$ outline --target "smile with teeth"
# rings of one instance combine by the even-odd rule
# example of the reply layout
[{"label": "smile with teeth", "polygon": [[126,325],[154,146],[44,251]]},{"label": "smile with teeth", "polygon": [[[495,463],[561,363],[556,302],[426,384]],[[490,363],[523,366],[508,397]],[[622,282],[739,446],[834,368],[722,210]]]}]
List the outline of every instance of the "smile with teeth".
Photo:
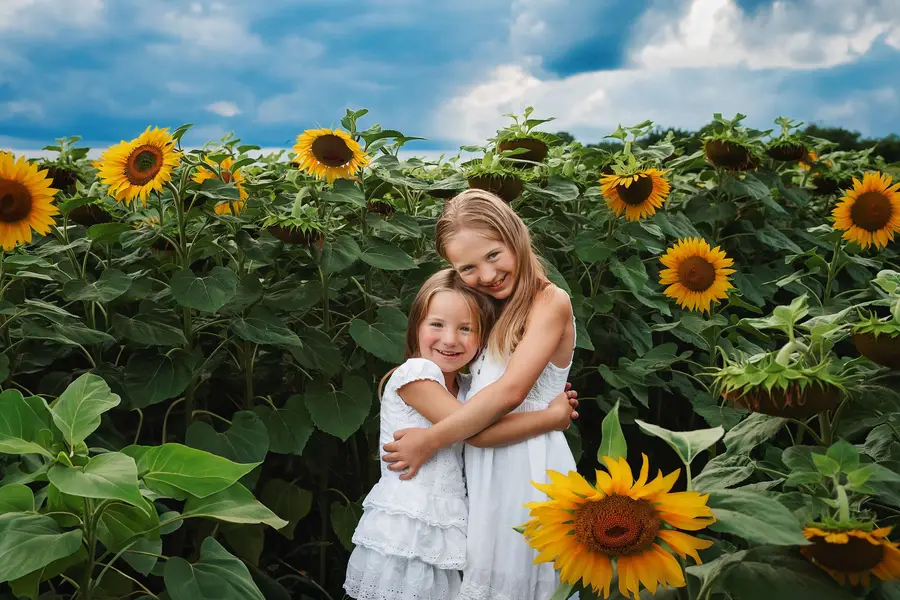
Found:
[{"label": "smile with teeth", "polygon": [[499,288],[501,286],[505,283],[506,275],[504,275],[501,279],[496,282],[492,284],[484,286],[493,289]]},{"label": "smile with teeth", "polygon": [[435,351],[444,356],[450,358],[455,358],[461,355],[463,353],[461,352],[452,352],[435,349]]}]

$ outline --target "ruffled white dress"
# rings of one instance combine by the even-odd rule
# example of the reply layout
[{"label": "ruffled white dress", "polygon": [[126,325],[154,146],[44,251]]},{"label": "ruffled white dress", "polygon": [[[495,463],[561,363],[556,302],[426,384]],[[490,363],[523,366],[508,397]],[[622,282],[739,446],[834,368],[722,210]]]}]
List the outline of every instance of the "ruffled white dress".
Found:
[{"label": "ruffled white dress", "polygon": [[[514,528],[529,520],[529,510],[522,505],[534,501],[546,501],[548,497],[533,486],[530,481],[548,482],[547,469],[565,473],[576,470],[576,464],[563,432],[554,430],[517,444],[496,448],[465,447],[465,469],[469,501],[469,516],[467,534],[467,566],[464,570],[463,581],[457,600],[547,600],[557,588],[559,579],[551,563],[533,564],[537,554]],[[555,396],[564,391],[572,361],[564,369],[548,363],[523,403],[512,412],[527,412],[546,409]],[[484,354],[469,366],[472,374],[467,399],[503,375],[508,361]]]},{"label": "ruffled white dress", "polygon": [[[460,585],[460,571],[465,567],[467,514],[466,489],[463,471],[462,443],[436,452],[411,481],[403,481],[382,462],[380,479],[363,502],[364,512],[352,538],[355,547],[349,560],[344,588],[348,595],[358,600],[454,600]],[[436,364],[426,359],[414,358],[408,360],[394,371],[384,388],[380,418],[380,446],[392,441],[394,432],[400,429],[415,427],[431,427],[431,423],[403,401],[396,391],[406,383],[425,379],[437,381],[446,389],[444,375]],[[468,380],[461,376],[459,398],[464,398]]]}]

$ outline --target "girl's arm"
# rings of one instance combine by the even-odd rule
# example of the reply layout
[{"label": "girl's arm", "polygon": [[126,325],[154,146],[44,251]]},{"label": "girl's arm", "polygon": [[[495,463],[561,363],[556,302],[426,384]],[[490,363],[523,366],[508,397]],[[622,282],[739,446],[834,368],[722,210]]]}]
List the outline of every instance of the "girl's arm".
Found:
[{"label": "girl's arm", "polygon": [[425,462],[438,450],[475,435],[521,404],[525,397],[549,362],[572,317],[570,300],[565,292],[551,285],[540,294],[532,308],[526,332],[511,358],[504,373],[500,378],[477,393],[458,410],[429,429],[413,429],[395,433],[395,441],[383,446],[387,454],[382,458],[387,462],[399,463],[388,466],[391,470],[401,471],[407,466],[409,470],[400,478],[409,480]]},{"label": "girl's arm", "polygon": [[[570,424],[570,420],[578,416],[574,409],[577,405],[576,392],[563,392],[555,398],[547,409],[526,413],[505,415],[496,423],[466,440],[467,444],[478,447],[492,447],[508,445],[522,441],[550,431],[566,429]],[[432,423],[438,423],[462,408],[463,404],[438,383],[432,380],[417,380],[403,386],[397,391],[403,401]]]}]

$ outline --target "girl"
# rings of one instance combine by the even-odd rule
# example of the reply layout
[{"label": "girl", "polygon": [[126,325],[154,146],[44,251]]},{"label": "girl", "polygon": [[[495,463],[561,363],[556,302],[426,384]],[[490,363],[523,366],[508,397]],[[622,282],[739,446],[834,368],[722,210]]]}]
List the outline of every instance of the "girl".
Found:
[{"label": "girl", "polygon": [[[501,305],[501,314],[490,335],[487,348],[472,366],[472,378],[464,407],[428,429],[416,428],[395,432],[395,441],[384,446],[391,471],[409,470],[400,479],[412,478],[433,453],[474,435],[510,411],[524,414],[545,408],[564,387],[573,358],[576,331],[570,299],[564,291],[550,283],[532,247],[530,235],[523,221],[498,196],[471,188],[448,202],[436,226],[437,252],[449,262],[467,285],[491,296]],[[547,469],[565,473],[577,468],[562,431],[552,431],[520,443],[501,448],[466,447],[465,464],[469,502],[467,563],[458,600],[547,600],[560,583],[552,564],[533,565],[536,554],[513,528],[529,520],[525,503],[546,499],[530,482],[547,482]]]},{"label": "girl", "polygon": [[[465,566],[467,509],[461,443],[448,445],[420,467],[415,480],[403,480],[383,465],[380,480],[364,500],[364,513],[353,536],[354,549],[349,560],[344,588],[352,598],[378,600],[454,600],[460,584],[459,570]],[[383,379],[380,436],[382,445],[393,439],[394,430],[405,427],[424,427],[441,421],[463,406],[457,396],[464,396],[467,382],[458,372],[474,358],[492,325],[494,309],[490,300],[462,283],[455,272],[448,268],[430,277],[419,291],[411,307],[406,342],[406,361]],[[465,442],[480,447],[513,443],[551,431],[567,429],[577,402],[562,392],[544,411],[508,416]]]}]

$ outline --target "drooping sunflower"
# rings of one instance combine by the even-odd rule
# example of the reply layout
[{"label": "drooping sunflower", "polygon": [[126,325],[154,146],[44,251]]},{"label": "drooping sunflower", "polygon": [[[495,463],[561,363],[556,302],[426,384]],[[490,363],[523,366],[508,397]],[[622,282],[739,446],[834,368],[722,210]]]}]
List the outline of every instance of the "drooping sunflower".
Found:
[{"label": "drooping sunflower", "polygon": [[297,138],[297,142],[293,149],[296,154],[299,169],[319,179],[325,179],[330,184],[336,179],[350,179],[370,162],[371,157],[365,153],[359,143],[343,130],[323,128],[307,130]]},{"label": "drooping sunflower", "polygon": [[50,228],[54,223],[53,217],[59,213],[59,209],[53,204],[54,196],[60,191],[51,187],[51,179],[47,177],[47,170],[39,171],[37,166],[26,161],[24,157],[15,158],[12,153],[0,152],[0,245],[5,250],[10,250],[20,243],[29,243],[32,239],[31,229],[43,235],[49,232]]},{"label": "drooping sunflower", "polygon": [[[239,192],[240,201],[245,201],[248,197],[248,193],[244,188],[243,184],[245,180],[239,169],[231,169],[234,162],[231,157],[226,157],[220,164],[220,178],[223,182],[228,183],[234,182]],[[216,173],[201,165],[195,170],[192,180],[197,183],[201,184],[208,179],[212,179],[217,177]],[[204,161],[211,164],[209,157],[204,157]],[[219,212],[217,205],[216,212]]]},{"label": "drooping sunflower", "polygon": [[152,190],[161,191],[164,184],[172,179],[172,170],[180,164],[181,153],[175,150],[175,143],[167,129],[148,128],[138,138],[112,146],[93,165],[100,170],[99,177],[103,183],[109,185],[109,194],[119,202],[129,204],[137,197],[146,205],[146,198]]},{"label": "drooping sunflower", "polygon": [[657,208],[662,206],[670,191],[670,183],[663,178],[664,172],[653,168],[641,170],[632,175],[620,175],[614,174],[601,177],[601,191],[606,200],[609,207],[618,217],[624,212],[626,220],[635,221],[654,215]]},{"label": "drooping sunflower", "polygon": [[660,272],[660,284],[668,286],[664,292],[667,297],[675,298],[678,305],[693,310],[709,311],[712,302],[727,298],[727,290],[733,287],[727,277],[736,271],[730,268],[733,264],[733,259],[729,258],[719,247],[712,248],[705,240],[698,238],[686,238],[680,240],[661,257],[660,261],[666,268]]},{"label": "drooping sunflower", "polygon": [[862,528],[826,529],[811,526],[804,528],[803,534],[812,544],[801,548],[801,552],[812,562],[830,574],[838,583],[869,586],[872,575],[882,580],[900,580],[900,550],[898,544],[887,539],[892,527],[886,527],[869,530]]},{"label": "drooping sunflower", "polygon": [[580,581],[609,598],[614,558],[619,577],[619,590],[625,597],[637,597],[641,584],[653,593],[661,586],[684,587],[684,575],[672,552],[682,557],[691,556],[698,565],[701,561],[697,551],[710,547],[713,543],[683,533],[677,529],[696,531],[716,522],[712,511],[706,504],[708,496],[695,492],[669,492],[679,476],[678,470],[666,476],[660,475],[648,482],[649,466],[645,454],[641,471],[636,482],[626,459],[603,458],[608,472],[596,471],[596,485],[592,486],[577,472],[571,471],[566,475],[549,470],[550,484],[532,484],[550,497],[549,501],[528,503],[532,519],[525,525],[523,533],[530,545],[540,553],[534,563],[553,562],[563,582],[573,584]]},{"label": "drooping sunflower", "polygon": [[843,238],[855,242],[864,249],[874,244],[878,248],[884,248],[900,229],[900,182],[892,185],[892,176],[882,173],[869,172],[864,174],[862,181],[853,178],[853,188],[845,193],[832,213],[835,220],[834,228],[844,231]]}]

